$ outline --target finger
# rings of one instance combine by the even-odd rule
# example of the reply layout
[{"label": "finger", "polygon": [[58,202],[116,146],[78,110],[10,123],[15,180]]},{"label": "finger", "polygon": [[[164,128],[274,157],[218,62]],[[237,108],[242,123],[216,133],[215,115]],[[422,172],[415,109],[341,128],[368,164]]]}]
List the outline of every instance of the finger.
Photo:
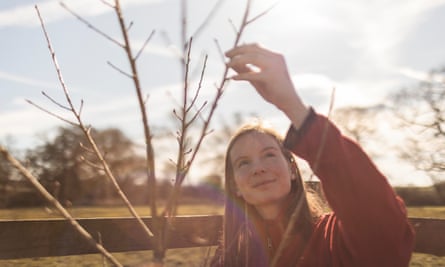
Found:
[{"label": "finger", "polygon": [[246,65],[236,65],[229,67],[232,68],[235,72],[240,73],[251,72],[252,70]]},{"label": "finger", "polygon": [[245,72],[241,73],[238,73],[238,74],[231,77],[231,79],[238,81],[247,81],[255,85],[261,82],[261,76],[259,73],[255,72]]},{"label": "finger", "polygon": [[225,55],[230,58],[234,57],[238,55],[248,53],[258,51],[263,49],[258,45],[259,44],[253,43],[251,44],[247,44],[239,46],[236,47],[226,52]]},{"label": "finger", "polygon": [[264,61],[268,59],[263,56],[263,55],[256,53],[245,53],[247,54],[238,55],[232,58],[231,59],[227,64],[227,66],[234,69],[243,67],[243,68],[247,68],[250,72],[251,71],[255,68],[259,68],[260,69],[264,66],[266,65]]}]

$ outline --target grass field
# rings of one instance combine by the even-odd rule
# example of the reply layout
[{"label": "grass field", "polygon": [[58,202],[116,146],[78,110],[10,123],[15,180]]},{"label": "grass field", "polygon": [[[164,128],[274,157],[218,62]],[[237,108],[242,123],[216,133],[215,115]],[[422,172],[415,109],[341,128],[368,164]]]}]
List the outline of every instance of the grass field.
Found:
[{"label": "grass field", "polygon": [[[80,256],[72,256],[49,258],[38,258],[14,260],[0,260],[0,266],[5,267],[38,267],[42,266],[49,267],[98,267],[111,266],[103,263],[103,258],[99,255],[84,255]],[[210,248],[191,248],[189,249],[172,249],[167,252],[166,262],[166,266],[172,267],[181,266],[206,266],[206,262],[213,253]],[[127,209],[123,207],[76,207],[69,210],[76,218],[129,216]],[[23,208],[25,209],[0,210],[0,219],[25,219],[48,218],[59,218],[58,214],[46,208]],[[223,210],[222,206],[202,204],[195,204],[193,205],[183,205],[179,207],[178,214],[185,215],[222,214]],[[137,267],[141,267],[151,259],[151,252],[143,251],[142,252],[120,253],[115,254],[117,259],[126,266]],[[437,257],[425,254],[415,253],[412,258],[410,267],[434,267],[445,266],[445,257]],[[445,207],[409,207],[408,212],[409,216],[414,217],[445,218]],[[150,216],[149,208],[145,207],[136,207],[141,216]]]}]

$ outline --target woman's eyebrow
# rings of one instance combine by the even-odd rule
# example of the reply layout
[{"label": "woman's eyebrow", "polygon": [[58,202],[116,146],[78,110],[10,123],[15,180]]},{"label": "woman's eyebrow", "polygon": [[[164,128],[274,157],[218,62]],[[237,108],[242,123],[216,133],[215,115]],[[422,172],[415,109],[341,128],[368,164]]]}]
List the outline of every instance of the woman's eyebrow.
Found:
[{"label": "woman's eyebrow", "polygon": [[240,161],[247,159],[249,158],[246,156],[240,156],[236,158],[233,160],[232,166],[234,166],[234,167],[238,165]]},{"label": "woman's eyebrow", "polygon": [[266,147],[261,150],[262,152],[270,150],[279,150],[279,148],[275,146],[268,146]]}]

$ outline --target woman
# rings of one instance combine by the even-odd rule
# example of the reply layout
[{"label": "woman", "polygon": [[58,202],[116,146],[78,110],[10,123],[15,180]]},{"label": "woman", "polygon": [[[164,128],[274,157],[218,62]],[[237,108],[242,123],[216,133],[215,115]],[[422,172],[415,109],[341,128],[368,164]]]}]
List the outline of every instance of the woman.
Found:
[{"label": "woman", "polygon": [[[397,197],[385,178],[358,145],[346,137],[326,118],[304,105],[293,86],[283,56],[251,43],[232,49],[225,54],[230,59],[227,65],[237,73],[232,79],[249,81],[264,99],[273,104],[287,116],[292,124],[283,141],[274,132],[257,125],[244,127],[231,139],[226,154],[226,178],[225,185],[227,196],[224,220],[223,239],[212,262],[212,266],[389,266],[408,266],[414,243],[414,232],[408,221],[403,201]],[[303,184],[292,154],[306,160],[319,179],[332,212],[321,215],[312,208],[312,202],[307,199]]]}]

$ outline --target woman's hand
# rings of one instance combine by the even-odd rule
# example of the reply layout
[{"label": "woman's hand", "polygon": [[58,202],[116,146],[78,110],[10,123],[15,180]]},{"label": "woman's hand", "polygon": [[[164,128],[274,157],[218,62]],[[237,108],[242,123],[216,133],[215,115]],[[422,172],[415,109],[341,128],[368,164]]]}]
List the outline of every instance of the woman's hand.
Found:
[{"label": "woman's hand", "polygon": [[267,101],[273,104],[285,113],[296,127],[299,128],[307,115],[308,109],[303,103],[295,90],[286,66],[285,60],[282,55],[263,48],[256,44],[249,44],[240,46],[226,52],[226,56],[231,60],[226,65],[238,73],[231,79],[238,80],[242,80],[250,82],[261,96]]}]

